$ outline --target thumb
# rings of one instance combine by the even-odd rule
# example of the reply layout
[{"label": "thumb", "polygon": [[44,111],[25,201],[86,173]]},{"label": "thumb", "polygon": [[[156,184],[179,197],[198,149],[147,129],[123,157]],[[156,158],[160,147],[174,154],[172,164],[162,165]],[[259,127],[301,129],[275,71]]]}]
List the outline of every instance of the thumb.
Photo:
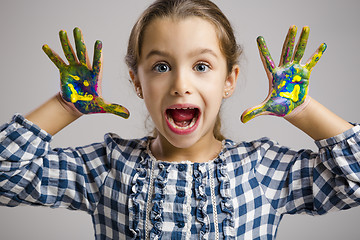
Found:
[{"label": "thumb", "polygon": [[96,103],[107,113],[111,113],[117,115],[126,119],[129,118],[130,114],[130,113],[127,108],[117,104],[110,104],[105,102],[103,98],[99,97],[95,99]]},{"label": "thumb", "polygon": [[254,118],[257,116],[261,115],[266,114],[266,108],[264,103],[250,108],[244,111],[242,115],[241,116],[241,120],[244,124],[245,123]]}]

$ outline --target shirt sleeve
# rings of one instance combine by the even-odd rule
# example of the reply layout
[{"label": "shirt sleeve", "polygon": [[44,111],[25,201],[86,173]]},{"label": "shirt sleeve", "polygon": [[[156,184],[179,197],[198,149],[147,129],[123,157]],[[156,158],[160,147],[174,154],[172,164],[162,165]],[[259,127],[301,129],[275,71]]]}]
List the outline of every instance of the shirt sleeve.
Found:
[{"label": "shirt sleeve", "polygon": [[92,144],[84,147],[60,149],[51,149],[50,144],[52,136],[42,130],[37,126],[20,115],[15,115],[11,122],[0,127],[0,205],[15,206],[22,204],[35,205],[43,205],[53,207],[64,207],[86,211],[90,213],[94,210],[101,196],[101,188],[110,169],[107,157],[107,151],[105,143]]},{"label": "shirt sleeve", "polygon": [[346,209],[360,205],[360,126],[354,126],[353,128],[337,136],[327,139],[315,142],[319,149],[318,153],[307,150],[295,151],[285,147],[280,146],[271,141],[266,143],[267,147],[263,151],[263,156],[255,168],[255,174],[258,180],[261,185],[265,195],[273,207],[281,214],[307,213],[313,215],[324,214],[331,211]]}]

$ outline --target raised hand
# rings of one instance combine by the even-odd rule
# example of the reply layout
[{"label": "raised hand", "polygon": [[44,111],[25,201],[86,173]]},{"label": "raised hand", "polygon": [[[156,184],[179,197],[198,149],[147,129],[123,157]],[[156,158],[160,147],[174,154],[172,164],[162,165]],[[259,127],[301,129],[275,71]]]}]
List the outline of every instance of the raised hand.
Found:
[{"label": "raised hand", "polygon": [[241,121],[245,123],[257,116],[262,115],[273,115],[283,117],[291,113],[296,109],[298,111],[303,107],[307,96],[310,73],[320,58],[327,47],[325,43],[321,44],[317,50],[309,59],[305,65],[301,65],[300,62],[304,54],[310,30],[307,26],[303,28],[297,46],[293,52],[297,28],[296,26],[291,26],[286,37],[283,47],[279,66],[276,67],[265,42],[264,38],[260,36],[257,38],[257,42],[261,58],[269,80],[269,92],[267,98],[260,104],[254,107],[248,109],[241,115]]},{"label": "raised hand", "polygon": [[61,43],[65,56],[69,63],[68,65],[47,45],[42,46],[44,51],[60,71],[61,87],[61,95],[67,104],[67,105],[83,114],[102,113],[112,113],[125,118],[129,118],[129,111],[123,106],[116,104],[112,104],[105,102],[101,95],[102,63],[102,42],[98,40],[95,44],[94,52],[93,65],[91,66],[88,56],[82,33],[78,27],[73,30],[77,55],[77,58],[69,41],[66,31],[61,30],[59,33]]}]

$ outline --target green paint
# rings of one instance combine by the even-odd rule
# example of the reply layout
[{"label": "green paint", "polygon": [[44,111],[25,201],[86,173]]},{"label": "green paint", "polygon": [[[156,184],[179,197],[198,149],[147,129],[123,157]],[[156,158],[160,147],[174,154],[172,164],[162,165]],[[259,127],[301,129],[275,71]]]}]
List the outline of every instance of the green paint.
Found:
[{"label": "green paint", "polygon": [[269,72],[273,72],[275,65],[270,53],[267,47],[265,40],[262,36],[259,36],[257,39],[258,47],[262,57],[263,61],[265,61],[266,66],[269,71]]},{"label": "green paint", "polygon": [[305,26],[304,28],[303,26],[302,32],[299,39],[298,44],[295,51],[294,61],[295,63],[299,63],[301,60],[304,54],[308,39],[310,30],[309,27]]},{"label": "green paint", "polygon": [[301,65],[300,62],[304,54],[309,34],[309,27],[304,27],[301,34],[300,38],[294,53],[293,52],[296,33],[297,29],[296,26],[291,26],[284,42],[280,63],[278,67],[275,66],[263,37],[258,37],[257,40],[261,56],[264,63],[265,69],[271,76],[269,87],[270,88],[269,95],[263,103],[249,109],[244,112],[241,119],[244,123],[260,115],[266,115],[285,116],[291,113],[295,108],[300,106],[304,102],[308,92],[308,87],[310,74],[313,68],[319,60],[326,49],[326,44],[323,43],[311,57],[306,65]]},{"label": "green paint", "polygon": [[297,28],[294,24],[293,26],[291,26],[287,35],[285,39],[284,46],[283,44],[282,56],[280,64],[281,65],[289,63],[292,59],[294,46],[295,42],[295,37],[297,32]]},{"label": "green paint", "polygon": [[59,33],[60,40],[65,56],[69,63],[68,65],[47,45],[43,45],[43,50],[60,71],[61,89],[61,94],[65,101],[67,101],[69,105],[72,105],[81,112],[85,114],[100,113],[112,113],[125,118],[129,118],[129,111],[122,105],[106,103],[103,98],[99,95],[100,91],[100,75],[102,67],[102,62],[101,58],[102,54],[102,45],[101,41],[96,41],[94,49],[94,59],[92,69],[89,66],[86,48],[81,30],[78,28],[74,28],[74,34],[77,56],[77,58],[70,43],[66,32],[62,30]]}]

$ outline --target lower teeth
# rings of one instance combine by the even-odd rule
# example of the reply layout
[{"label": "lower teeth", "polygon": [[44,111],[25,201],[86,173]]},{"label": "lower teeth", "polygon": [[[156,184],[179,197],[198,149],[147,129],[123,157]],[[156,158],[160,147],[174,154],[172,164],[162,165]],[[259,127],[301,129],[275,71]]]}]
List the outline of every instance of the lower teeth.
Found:
[{"label": "lower teeth", "polygon": [[168,119],[172,126],[173,126],[178,129],[185,130],[190,128],[194,126],[196,122],[197,118],[198,117],[194,117],[190,123],[189,125],[182,127],[175,124],[174,120],[170,117],[168,117]]}]

